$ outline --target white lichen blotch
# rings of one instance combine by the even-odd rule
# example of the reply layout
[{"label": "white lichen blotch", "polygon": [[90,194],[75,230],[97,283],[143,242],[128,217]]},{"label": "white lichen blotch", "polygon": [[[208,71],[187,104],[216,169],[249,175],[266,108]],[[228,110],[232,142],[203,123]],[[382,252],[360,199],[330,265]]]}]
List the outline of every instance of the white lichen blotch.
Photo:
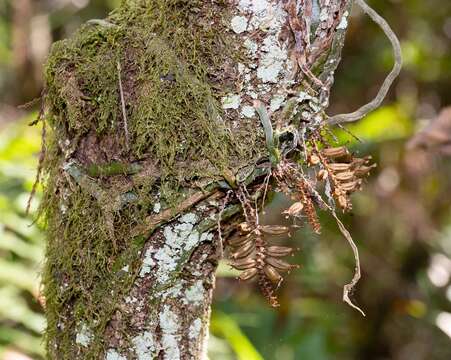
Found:
[{"label": "white lichen blotch", "polygon": [[160,328],[162,333],[161,342],[161,346],[164,351],[164,360],[180,360],[179,337],[177,334],[179,329],[179,320],[176,314],[172,311],[168,305],[165,305],[160,315]]},{"label": "white lichen blotch", "polygon": [[235,16],[234,18],[233,16],[231,23],[231,27],[234,32],[238,34],[245,32],[247,28],[248,24],[248,20],[243,16]]},{"label": "white lichen blotch", "polygon": [[255,116],[256,112],[254,107],[252,106],[246,105],[242,108],[241,112],[242,116],[243,116],[247,118],[251,118]]},{"label": "white lichen blotch", "polygon": [[81,327],[80,331],[76,334],[76,343],[84,347],[88,347],[91,342],[93,337],[92,333],[88,327],[84,324]]},{"label": "white lichen blotch", "polygon": [[203,300],[205,295],[205,289],[203,285],[203,281],[201,280],[197,280],[193,285],[186,290],[185,294],[185,298],[187,302],[195,304],[198,303],[202,303]]},{"label": "white lichen blotch", "polygon": [[339,24],[336,29],[341,30],[345,30],[348,26],[348,20],[349,12],[347,11],[345,11]]},{"label": "white lichen blotch", "polygon": [[141,277],[146,275],[146,274],[150,273],[152,269],[156,264],[155,260],[152,258],[153,252],[153,248],[148,248],[144,256],[144,257],[140,274]]},{"label": "white lichen blotch", "polygon": [[136,355],[138,360],[144,360],[153,359],[156,353],[156,349],[152,333],[148,331],[145,332],[137,336],[132,340],[135,350]]},{"label": "white lichen blotch", "polygon": [[127,360],[127,358],[121,355],[114,349],[109,349],[106,354],[105,360]]},{"label": "white lichen blotch", "polygon": [[190,324],[189,332],[189,336],[191,340],[194,340],[198,338],[201,332],[202,327],[202,323],[201,319],[195,319],[191,325]]},{"label": "white lichen blotch", "polygon": [[225,109],[238,109],[240,105],[241,101],[241,99],[240,95],[236,94],[230,94],[222,98],[222,107]]},{"label": "white lichen blotch", "polygon": [[195,225],[198,220],[197,214],[191,213],[187,213],[180,217],[177,223],[165,226],[163,231],[164,245],[157,249],[150,247],[146,250],[140,274],[141,277],[145,276],[155,270],[155,278],[158,283],[163,284],[167,283],[182,261],[186,259],[186,255],[198,246],[202,241],[211,241],[214,235],[206,232],[201,234],[195,229]]}]

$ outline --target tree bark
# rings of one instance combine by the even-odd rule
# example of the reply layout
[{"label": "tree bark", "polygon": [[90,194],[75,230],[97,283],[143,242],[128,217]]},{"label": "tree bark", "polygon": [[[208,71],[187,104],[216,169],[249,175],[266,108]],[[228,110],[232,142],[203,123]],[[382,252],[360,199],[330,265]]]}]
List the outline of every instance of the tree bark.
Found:
[{"label": "tree bark", "polygon": [[[308,126],[313,127],[323,124],[335,70],[339,63],[352,0],[261,0],[193,1],[160,0],[156,1],[126,1],[108,19],[91,21],[73,39],[54,46],[46,69],[47,83],[43,114],[50,130],[45,133],[43,170],[47,177],[42,212],[48,228],[47,258],[43,280],[48,319],[47,344],[49,359],[206,359],[209,317],[217,263],[222,245],[217,229],[218,219],[225,227],[240,209],[237,205],[223,206],[224,198],[236,179],[263,182],[255,176],[257,164],[267,157],[264,132],[256,109],[263,106],[278,134],[294,128],[303,136]],[[211,102],[218,105],[218,112],[208,110],[210,122],[198,123],[188,117],[203,106],[208,108]],[[215,165],[217,151],[233,147],[221,165]],[[158,121],[172,111],[178,116],[176,123]],[[181,99],[171,97],[173,87],[189,93]],[[161,98],[161,107],[150,102],[155,95]],[[232,134],[235,140],[226,144],[223,137]],[[159,75],[154,79],[149,74],[158,66]],[[142,40],[136,34],[146,34]]]}]

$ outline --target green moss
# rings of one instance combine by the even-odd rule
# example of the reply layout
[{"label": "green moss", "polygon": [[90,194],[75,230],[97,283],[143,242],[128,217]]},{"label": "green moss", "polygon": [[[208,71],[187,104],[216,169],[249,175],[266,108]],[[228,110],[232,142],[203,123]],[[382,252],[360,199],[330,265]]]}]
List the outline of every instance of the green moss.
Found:
[{"label": "green moss", "polygon": [[[112,314],[117,311],[117,302],[127,294],[139,271],[139,253],[147,237],[132,238],[128,235],[148,217],[155,199],[164,204],[174,204],[180,200],[187,187],[196,187],[200,178],[205,185],[222,177],[223,172],[249,162],[260,151],[265,151],[264,142],[240,133],[234,139],[221,119],[220,97],[224,90],[213,85],[208,75],[220,72],[226,56],[240,59],[240,51],[231,43],[233,39],[222,27],[228,17],[223,0],[206,4],[199,0],[164,0],[142,1],[126,1],[103,23],[85,25],[70,39],[54,44],[45,68],[46,88],[45,102],[46,112],[45,120],[50,126],[46,139],[46,153],[43,170],[47,178],[41,212],[41,219],[48,232],[47,259],[43,275],[44,293],[47,300],[48,329],[46,336],[50,358],[72,359],[76,358],[99,359],[104,351],[104,333]],[[67,157],[74,158],[91,178],[80,180],[63,169]],[[74,345],[74,338],[83,323],[92,331],[93,340],[87,348]],[[127,147],[119,89],[119,75],[123,85],[130,141]],[[135,194],[138,200],[110,207],[111,200],[122,194]],[[155,174],[145,166],[149,158],[157,169]],[[109,196],[97,196],[91,189],[100,189]],[[126,265],[130,266],[128,272],[120,270]],[[65,331],[59,329],[62,323]]]}]

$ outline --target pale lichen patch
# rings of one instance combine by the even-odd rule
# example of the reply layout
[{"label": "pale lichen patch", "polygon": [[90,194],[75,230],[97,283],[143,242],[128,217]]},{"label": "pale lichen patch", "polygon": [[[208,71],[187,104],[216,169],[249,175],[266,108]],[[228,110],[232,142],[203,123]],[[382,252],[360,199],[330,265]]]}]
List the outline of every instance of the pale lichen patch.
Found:
[{"label": "pale lichen patch", "polygon": [[247,28],[248,24],[248,20],[243,16],[235,16],[234,18],[233,16],[231,23],[231,27],[234,32],[238,34],[245,32]]},{"label": "pale lichen patch", "polygon": [[348,20],[349,12],[347,11],[346,10],[343,14],[342,18],[339,24],[336,29],[339,30],[345,30],[348,26]]},{"label": "pale lichen patch", "polygon": [[154,204],[153,208],[153,212],[158,213],[160,213],[161,209],[161,203],[158,202]]},{"label": "pale lichen patch", "polygon": [[246,105],[242,108],[241,112],[242,116],[247,117],[245,118],[250,118],[254,117],[256,112],[255,113],[255,108],[252,106]]},{"label": "pale lichen patch", "polygon": [[76,343],[84,347],[88,347],[92,340],[93,336],[93,335],[89,328],[84,324],[81,327],[81,328],[77,334],[76,335]]},{"label": "pale lichen patch", "polygon": [[153,359],[156,354],[156,348],[152,333],[148,331],[146,331],[132,339],[132,342],[134,346],[136,355],[138,360],[144,360]]},{"label": "pale lichen patch", "polygon": [[270,106],[270,110],[273,112],[278,110],[279,109],[280,109],[284,102],[286,97],[285,95],[275,95],[271,100]]},{"label": "pale lichen patch", "polygon": [[121,355],[114,349],[109,349],[106,354],[105,360],[127,360],[126,357],[125,357]]},{"label": "pale lichen patch", "polygon": [[202,327],[202,323],[201,319],[195,319],[191,325],[190,324],[189,332],[189,336],[191,340],[194,340],[198,338],[200,334]]},{"label": "pale lichen patch", "polygon": [[176,314],[172,311],[168,305],[164,305],[163,309],[160,314],[159,318],[159,322],[162,334],[161,341],[161,346],[164,351],[164,360],[180,360],[179,337],[177,334],[179,329],[179,320]]},{"label": "pale lichen patch", "polygon": [[230,94],[226,96],[221,99],[223,109],[238,109],[239,106],[241,102],[241,98],[240,95],[236,94]]},{"label": "pale lichen patch", "polygon": [[250,39],[246,39],[243,44],[246,48],[251,58],[257,58],[258,44]]},{"label": "pale lichen patch", "polygon": [[184,214],[180,219],[180,222],[194,224],[197,222],[197,215],[194,213],[186,213],[188,214]]},{"label": "pale lichen patch", "polygon": [[155,275],[157,283],[164,284],[171,278],[172,273],[177,269],[181,260],[201,242],[211,240],[214,235],[207,233],[200,234],[193,226],[198,220],[197,214],[189,213],[180,217],[179,222],[172,226],[166,226],[163,231],[164,241],[165,245],[155,251],[150,247],[146,252],[143,267],[140,273],[149,272],[154,265],[158,267]]},{"label": "pale lichen patch", "polygon": [[154,249],[151,247],[149,248],[148,248],[144,256],[144,257],[141,270],[140,272],[140,276],[142,277],[151,272],[152,269],[156,264],[155,260],[152,257]]},{"label": "pale lichen patch", "polygon": [[257,77],[264,82],[276,83],[279,75],[282,71],[284,69],[284,65],[288,57],[287,50],[279,46],[279,44],[276,36],[269,36],[264,40],[262,50],[264,52],[262,56],[260,61],[260,65],[257,70]]},{"label": "pale lichen patch", "polygon": [[185,298],[187,302],[195,304],[198,303],[202,303],[203,300],[205,295],[205,289],[203,285],[203,281],[201,280],[197,280],[193,285],[186,290],[185,294]]}]

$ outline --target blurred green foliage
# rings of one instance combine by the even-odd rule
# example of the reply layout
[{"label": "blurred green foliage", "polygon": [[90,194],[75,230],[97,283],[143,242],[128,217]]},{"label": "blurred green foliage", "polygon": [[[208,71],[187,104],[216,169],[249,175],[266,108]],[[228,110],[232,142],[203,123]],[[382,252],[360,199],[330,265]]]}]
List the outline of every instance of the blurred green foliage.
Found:
[{"label": "blurred green foliage", "polygon": [[[45,326],[45,321],[42,313],[42,309],[36,299],[39,293],[39,266],[42,261],[44,240],[42,232],[35,226],[31,226],[32,222],[32,216],[25,216],[25,209],[35,174],[36,162],[35,156],[40,148],[40,140],[39,129],[28,127],[26,124],[29,118],[25,118],[2,129],[0,141],[0,311],[0,357],[6,348],[15,347],[30,354],[42,355],[42,350],[40,336]],[[34,200],[32,210],[36,210],[37,200]]]},{"label": "blurred green foliage", "polygon": [[[353,359],[442,360],[451,359],[451,325],[445,314],[451,314],[451,161],[420,152],[406,152],[405,141],[442,107],[451,103],[451,2],[439,0],[370,1],[387,19],[401,38],[405,60],[404,70],[385,106],[347,129],[364,141],[359,142],[345,131],[337,131],[335,136],[363,155],[372,154],[378,166],[362,193],[354,197],[354,212],[343,217],[360,248],[364,276],[353,296],[369,315],[365,319],[341,302],[342,286],[351,278],[354,264],[351,252],[332,219],[322,213],[323,234],[319,237],[303,226],[291,239],[275,239],[295,243],[301,250],[292,261],[302,264],[302,269],[292,273],[281,288],[281,308],[275,311],[268,307],[255,286],[238,283],[227,265],[221,263],[213,312],[209,353],[212,360],[246,359],[291,360]],[[38,96],[41,86],[39,72],[50,41],[69,36],[84,20],[104,17],[120,0],[25,0],[19,2],[30,6],[29,17],[18,20],[15,14],[19,11],[12,0],[0,0],[0,359],[16,359],[13,350],[39,360],[43,356],[40,334],[44,326],[43,309],[39,302],[39,268],[42,261],[44,242],[42,231],[32,222],[39,199],[39,190],[29,216],[24,213],[34,179],[40,145],[40,128],[26,126],[37,114],[15,107]],[[373,96],[391,64],[389,45],[378,29],[357,11],[352,19],[342,63],[338,72],[330,113],[351,111]],[[278,214],[289,204],[282,196],[275,196],[267,208],[264,220],[269,224],[287,221]],[[19,30],[25,31],[25,44],[14,43]]]}]

